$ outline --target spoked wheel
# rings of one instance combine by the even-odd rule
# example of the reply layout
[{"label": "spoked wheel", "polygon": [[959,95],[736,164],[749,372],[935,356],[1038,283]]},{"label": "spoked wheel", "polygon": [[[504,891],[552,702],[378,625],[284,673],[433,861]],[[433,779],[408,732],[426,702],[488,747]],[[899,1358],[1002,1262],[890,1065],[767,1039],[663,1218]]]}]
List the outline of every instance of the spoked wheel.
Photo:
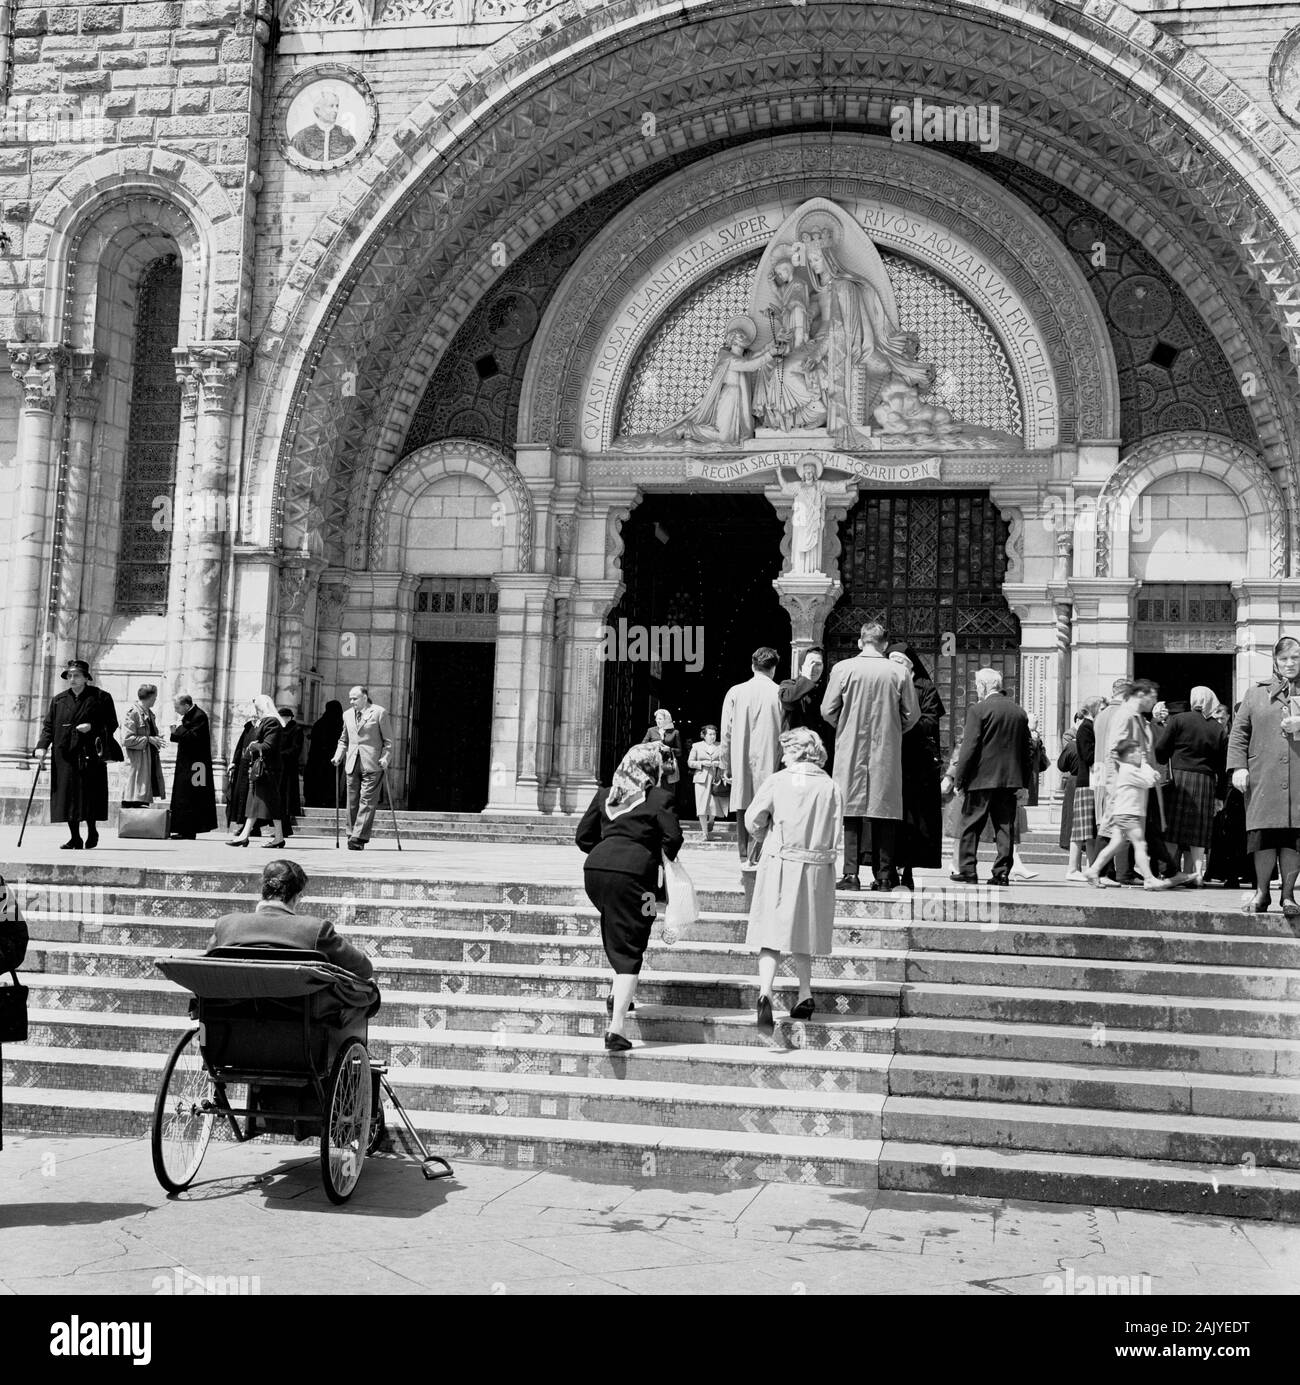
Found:
[{"label": "spoked wheel", "polygon": [[161,1185],[170,1192],[177,1193],[189,1186],[199,1169],[212,1134],[217,1108],[215,1084],[202,1059],[197,1026],[180,1037],[164,1069],[153,1113],[151,1145],[154,1170]]},{"label": "spoked wheel", "polygon": [[321,1145],[322,1178],[327,1196],[335,1203],[343,1203],[351,1196],[359,1179],[371,1137],[371,1069],[366,1047],[358,1038],[347,1040],[336,1057],[327,1091],[326,1113],[322,1128]]}]

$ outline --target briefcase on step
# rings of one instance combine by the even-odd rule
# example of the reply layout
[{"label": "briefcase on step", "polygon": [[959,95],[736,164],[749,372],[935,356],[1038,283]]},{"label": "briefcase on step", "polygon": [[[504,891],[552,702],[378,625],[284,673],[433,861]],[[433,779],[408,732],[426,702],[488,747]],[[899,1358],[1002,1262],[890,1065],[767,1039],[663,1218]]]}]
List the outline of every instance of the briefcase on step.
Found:
[{"label": "briefcase on step", "polygon": [[153,807],[121,807],[118,827],[118,838],[125,839],[168,840],[170,830],[170,813],[167,804]]}]

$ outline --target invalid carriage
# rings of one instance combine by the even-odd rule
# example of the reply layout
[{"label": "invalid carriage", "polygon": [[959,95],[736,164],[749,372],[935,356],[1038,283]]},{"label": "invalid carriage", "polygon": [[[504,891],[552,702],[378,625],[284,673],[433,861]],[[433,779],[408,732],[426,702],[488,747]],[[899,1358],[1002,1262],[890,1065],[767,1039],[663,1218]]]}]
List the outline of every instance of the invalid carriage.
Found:
[{"label": "invalid carriage", "polygon": [[367,1156],[377,1149],[385,1130],[382,1097],[386,1094],[421,1154],[423,1175],[431,1180],[452,1174],[448,1161],[428,1152],[387,1079],[387,1067],[368,1055],[368,1019],[379,1004],[374,987],[329,962],[318,952],[253,947],[217,949],[202,957],[175,957],[156,963],[161,974],[192,992],[190,1017],[197,1022],[180,1037],[164,1068],[153,1112],[151,1144],[154,1169],[161,1185],[171,1193],[181,1193],[196,1177],[217,1123],[225,1122],[239,1143],[264,1133],[319,1140],[321,1176],[327,1196],[335,1203],[345,1203],[355,1190]]}]

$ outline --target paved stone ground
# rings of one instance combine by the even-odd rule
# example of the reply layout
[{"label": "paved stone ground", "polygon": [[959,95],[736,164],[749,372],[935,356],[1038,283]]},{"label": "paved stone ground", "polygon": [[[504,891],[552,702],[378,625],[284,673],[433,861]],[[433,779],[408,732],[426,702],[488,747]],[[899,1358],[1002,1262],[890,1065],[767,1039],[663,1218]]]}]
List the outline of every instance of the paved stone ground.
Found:
[{"label": "paved stone ground", "polygon": [[890,1294],[1039,1295],[1088,1292],[1100,1275],[1128,1279],[1135,1294],[1285,1294],[1300,1291],[1300,1226],[1090,1207],[793,1186],[605,1180],[596,1175],[459,1163],[454,1178],[427,1183],[414,1163],[396,1155],[371,1159],[351,1203],[332,1208],[321,1189],[314,1145],[213,1145],[191,1191],[169,1200],[154,1179],[146,1140],[14,1136],[0,1155],[0,1295],[174,1293],[178,1275],[250,1277],[245,1288],[266,1295],[315,1292],[507,1294]]}]

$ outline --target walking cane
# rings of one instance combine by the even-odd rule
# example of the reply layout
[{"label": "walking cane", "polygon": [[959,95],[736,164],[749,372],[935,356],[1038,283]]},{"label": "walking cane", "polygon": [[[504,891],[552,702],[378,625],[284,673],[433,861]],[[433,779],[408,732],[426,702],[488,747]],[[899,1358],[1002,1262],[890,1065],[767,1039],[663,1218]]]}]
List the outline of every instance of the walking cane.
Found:
[{"label": "walking cane", "polygon": [[389,803],[398,851],[403,849],[394,806],[386,774],[386,769],[381,771],[384,791]]},{"label": "walking cane", "polygon": [[334,806],[335,848],[339,850],[340,842],[340,830],[339,819],[340,813],[338,765],[331,761],[331,765],[334,788]]},{"label": "walking cane", "polygon": [[24,834],[40,775],[45,762],[45,754],[43,751],[38,760],[25,810],[23,816],[17,843],[18,848],[22,845]]}]

